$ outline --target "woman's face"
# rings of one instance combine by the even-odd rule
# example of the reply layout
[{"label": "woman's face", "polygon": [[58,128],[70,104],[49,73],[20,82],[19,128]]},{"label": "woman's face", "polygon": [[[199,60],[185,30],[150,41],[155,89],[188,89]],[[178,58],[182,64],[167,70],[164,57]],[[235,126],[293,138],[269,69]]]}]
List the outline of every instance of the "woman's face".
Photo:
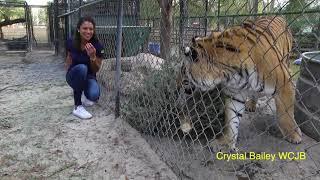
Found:
[{"label": "woman's face", "polygon": [[94,31],[94,27],[92,23],[87,21],[84,21],[80,26],[79,31],[81,39],[82,40],[88,41],[92,38]]}]

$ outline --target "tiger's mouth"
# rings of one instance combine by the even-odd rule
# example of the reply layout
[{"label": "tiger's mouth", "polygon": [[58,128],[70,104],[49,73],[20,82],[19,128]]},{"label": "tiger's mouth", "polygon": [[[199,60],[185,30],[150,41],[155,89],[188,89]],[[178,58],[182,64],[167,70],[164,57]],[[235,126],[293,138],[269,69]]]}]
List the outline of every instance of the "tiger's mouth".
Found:
[{"label": "tiger's mouth", "polygon": [[187,47],[189,46],[185,47],[185,51],[184,53],[186,57],[185,62],[186,70],[186,74],[191,83],[195,86],[201,89],[201,91],[206,91],[211,90],[217,87],[223,80],[222,78],[213,78],[215,79],[210,78],[209,74],[203,74],[205,73],[200,70],[202,69],[197,68],[200,72],[193,73],[194,69],[193,70],[192,66],[199,66],[201,65],[197,63],[199,60],[199,54],[195,48],[193,47]]}]

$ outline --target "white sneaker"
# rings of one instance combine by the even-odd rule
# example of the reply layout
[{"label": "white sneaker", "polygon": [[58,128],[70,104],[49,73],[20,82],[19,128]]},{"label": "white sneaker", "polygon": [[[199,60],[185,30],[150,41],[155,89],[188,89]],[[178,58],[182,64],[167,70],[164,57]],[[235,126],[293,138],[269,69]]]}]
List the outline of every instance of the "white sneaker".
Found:
[{"label": "white sneaker", "polygon": [[81,101],[83,105],[89,107],[89,106],[93,106],[94,104],[94,102],[89,100],[89,98],[88,100],[84,94],[84,92],[82,92]]},{"label": "white sneaker", "polygon": [[72,114],[82,119],[88,119],[92,118],[92,115],[87,111],[85,109],[81,104],[80,106],[78,106],[73,110]]}]

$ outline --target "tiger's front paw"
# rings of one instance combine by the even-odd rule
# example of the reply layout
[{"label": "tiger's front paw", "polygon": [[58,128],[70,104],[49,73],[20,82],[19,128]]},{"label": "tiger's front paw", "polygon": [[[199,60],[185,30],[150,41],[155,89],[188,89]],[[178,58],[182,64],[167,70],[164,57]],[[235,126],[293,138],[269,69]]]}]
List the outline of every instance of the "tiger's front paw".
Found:
[{"label": "tiger's front paw", "polygon": [[292,132],[286,136],[286,140],[291,143],[296,144],[297,144],[301,143],[302,139],[302,133],[300,129],[301,128],[297,128],[294,132]]},{"label": "tiger's front paw", "polygon": [[234,145],[236,144],[223,144],[219,142],[215,141],[214,142],[210,144],[210,149],[214,152],[230,153],[235,153],[239,152],[239,149]]},{"label": "tiger's front paw", "polygon": [[192,128],[191,124],[188,122],[184,122],[183,125],[182,123],[180,127],[181,129],[184,133],[188,133]]},{"label": "tiger's front paw", "polygon": [[249,112],[255,112],[256,111],[256,107],[257,101],[254,99],[250,99],[246,101],[245,104],[245,110]]}]

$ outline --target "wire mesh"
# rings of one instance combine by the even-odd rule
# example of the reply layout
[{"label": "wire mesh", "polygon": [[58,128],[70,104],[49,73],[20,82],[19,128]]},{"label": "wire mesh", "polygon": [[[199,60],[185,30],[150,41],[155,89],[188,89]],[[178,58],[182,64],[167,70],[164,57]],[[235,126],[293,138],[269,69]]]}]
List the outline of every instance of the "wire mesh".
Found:
[{"label": "wire mesh", "polygon": [[[138,130],[156,152],[174,171],[182,179],[320,179],[320,154],[319,83],[319,71],[320,53],[315,51],[319,49],[320,39],[320,3],[315,0],[296,1],[292,0],[266,0],[230,1],[226,0],[170,1],[157,1],[129,0],[124,2],[123,26],[121,60],[121,115],[129,124]],[[117,1],[101,1],[85,2],[81,9],[81,15],[89,15],[95,18],[97,24],[96,31],[98,37],[105,47],[105,59],[97,76],[103,91],[100,104],[111,106],[114,99],[115,69],[115,46]],[[69,5],[65,4],[59,13],[60,26],[65,35],[60,37],[61,43],[75,31],[75,24],[79,14],[72,3],[82,3],[70,1]],[[289,143],[286,138],[299,142],[299,133],[287,127],[295,122],[303,132],[301,144]],[[272,26],[278,17],[284,17],[287,27]],[[293,37],[292,47],[289,39],[283,40],[289,30]],[[255,24],[262,16],[270,19],[261,24]],[[191,53],[185,52],[181,47],[190,47]],[[228,143],[220,142],[229,136]],[[277,56],[270,56],[271,52],[276,52]],[[230,144],[236,145],[236,149],[230,148]],[[266,93],[253,93],[260,90]],[[264,78],[258,74],[263,71]],[[202,39],[211,34],[211,38]],[[196,35],[200,38],[192,40]]]}]

